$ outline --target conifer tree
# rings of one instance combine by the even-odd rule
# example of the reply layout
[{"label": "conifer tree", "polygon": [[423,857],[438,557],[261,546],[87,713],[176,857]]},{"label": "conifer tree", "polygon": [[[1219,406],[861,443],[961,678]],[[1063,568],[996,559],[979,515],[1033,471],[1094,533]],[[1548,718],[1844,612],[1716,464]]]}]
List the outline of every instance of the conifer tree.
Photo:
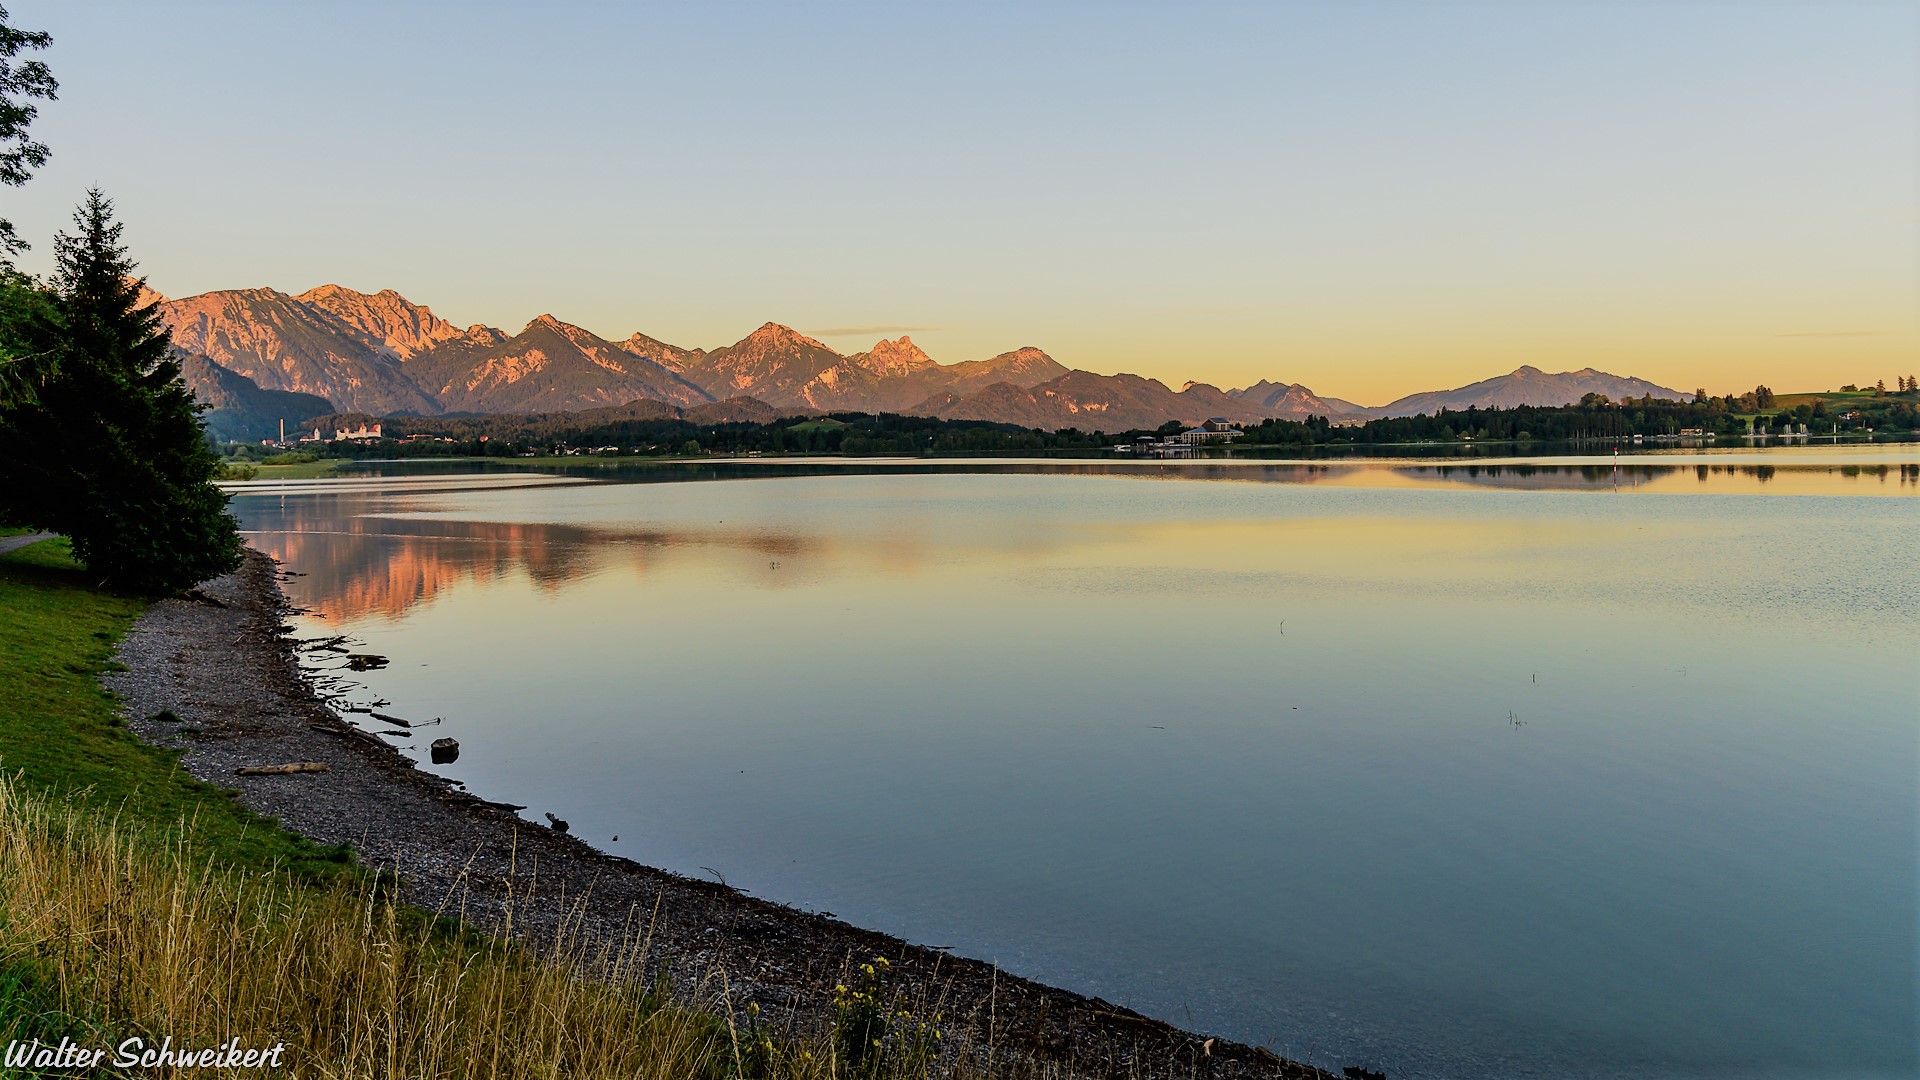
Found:
[{"label": "conifer tree", "polygon": [[66,533],[80,561],[118,587],[151,593],[180,589],[238,566],[240,541],[224,495],[212,482],[220,462],[205,438],[198,407],[170,354],[170,340],[154,309],[140,307],[138,269],[121,243],[122,225],[114,221],[112,204],[96,188],[75,214],[76,234],[56,237],[58,267],[53,282],[58,354],[54,370],[39,387],[35,401],[0,420],[0,481],[10,518]]}]

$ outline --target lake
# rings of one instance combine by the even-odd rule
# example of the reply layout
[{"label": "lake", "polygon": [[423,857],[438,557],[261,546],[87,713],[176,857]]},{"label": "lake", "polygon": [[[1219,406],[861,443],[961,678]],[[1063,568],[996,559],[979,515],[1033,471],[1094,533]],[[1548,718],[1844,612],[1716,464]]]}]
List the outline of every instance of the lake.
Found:
[{"label": "lake", "polygon": [[1896,1077],[1920,1070],[1916,1015],[1920,770],[1920,451],[1899,447],[1502,463],[742,462],[553,475],[432,473],[396,465],[337,480],[238,485],[234,507],[252,543],[286,562],[302,635],[346,633],[392,661],[354,691],[463,744],[447,773],[483,796],[556,813],[599,848],[987,961],[1192,1027],[1326,1065],[1369,1064],[1397,1077]]}]

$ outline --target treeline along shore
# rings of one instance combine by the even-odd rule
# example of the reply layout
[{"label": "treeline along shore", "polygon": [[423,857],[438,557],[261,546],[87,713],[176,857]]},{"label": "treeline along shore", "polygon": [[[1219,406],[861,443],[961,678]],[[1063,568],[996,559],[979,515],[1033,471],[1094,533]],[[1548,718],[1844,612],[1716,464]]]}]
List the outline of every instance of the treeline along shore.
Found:
[{"label": "treeline along shore", "polygon": [[[294,1075],[349,1072],[387,1052],[425,1069],[421,1054],[474,1055],[489,1036],[514,1037],[531,1059],[497,1075],[537,1075],[561,1063],[580,1076],[849,1077],[1333,1077],[1262,1049],[1184,1032],[1125,1009],[818,915],[614,857],[415,767],[390,744],[331,711],[301,671],[275,563],[250,549],[240,570],[152,604],[95,590],[54,539],[0,558],[0,602],[9,638],[38,634],[41,648],[0,652],[0,705],[42,715],[40,695],[83,696],[98,675],[84,708],[0,738],[0,768],[13,778],[0,794],[1,899],[0,1040],[117,1044],[129,1036],[284,1046]],[[154,954],[192,955],[196,938],[179,914],[188,894],[187,914],[228,942],[192,972],[153,966]],[[488,1021],[502,1001],[448,999],[446,986],[488,985],[503,999],[528,999]],[[533,1024],[531,1008],[565,1017],[566,1032],[506,1032],[500,1024]],[[367,994],[413,1003],[393,1021],[366,1012]],[[105,772],[76,771],[61,756],[100,757],[118,760]],[[282,973],[282,998],[260,993],[262,963]],[[413,942],[409,962],[381,969],[395,941]],[[447,1060],[447,1075],[477,1075],[485,1062]],[[267,897],[271,916],[247,908],[245,897]],[[195,1012],[182,999],[228,1003]],[[622,1039],[652,1055],[637,1063]],[[252,771],[297,763],[301,771]]]},{"label": "treeline along shore", "polygon": [[[1101,430],[1092,416],[1086,426],[1046,430],[990,421],[850,412],[784,416],[761,403],[743,400],[702,415],[652,401],[574,412],[421,417],[333,414],[302,420],[292,436],[307,434],[313,449],[344,456],[506,456],[576,451],[663,456],[714,454],[972,454],[1099,451],[1177,432],[1191,425],[1173,420],[1155,429]],[[1594,395],[1575,405],[1453,410],[1345,424],[1314,415],[1301,420],[1273,419],[1239,425],[1232,447],[1298,450],[1471,443],[1539,444],[1608,442],[1635,438],[1712,440],[1718,445],[1739,445],[1746,436],[1888,437],[1920,431],[1920,391],[1861,391],[1777,396],[1762,386],[1751,392],[1681,401],[1654,398],[1613,401]],[[229,457],[259,457],[243,444],[228,444]],[[379,438],[335,439],[340,433],[370,432],[378,424]]]}]

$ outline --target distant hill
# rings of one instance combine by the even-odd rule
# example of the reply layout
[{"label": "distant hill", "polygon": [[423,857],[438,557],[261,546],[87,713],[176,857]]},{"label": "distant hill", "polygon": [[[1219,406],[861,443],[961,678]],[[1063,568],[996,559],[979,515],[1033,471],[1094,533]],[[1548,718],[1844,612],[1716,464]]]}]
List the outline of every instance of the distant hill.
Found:
[{"label": "distant hill", "polygon": [[1303,420],[1310,416],[1321,416],[1336,419],[1368,415],[1369,409],[1338,398],[1321,398],[1303,385],[1278,383],[1263,380],[1245,389],[1228,391],[1229,395],[1255,403],[1272,417],[1293,420]]},{"label": "distant hill", "polygon": [[237,441],[251,441],[278,437],[281,421],[285,421],[288,435],[293,436],[302,430],[302,421],[334,411],[327,399],[312,394],[262,389],[246,377],[221,367],[205,357],[191,354],[179,357],[184,377],[198,399],[209,407],[203,415],[208,429],[219,438]]},{"label": "distant hill", "polygon": [[1636,378],[1617,376],[1589,368],[1553,374],[1531,366],[1523,366],[1510,373],[1451,390],[1432,391],[1406,396],[1378,409],[1366,410],[1370,416],[1408,416],[1434,413],[1442,409],[1458,411],[1469,407],[1498,408],[1560,406],[1579,402],[1587,393],[1599,393],[1611,399],[1650,397],[1686,401],[1692,396]]}]

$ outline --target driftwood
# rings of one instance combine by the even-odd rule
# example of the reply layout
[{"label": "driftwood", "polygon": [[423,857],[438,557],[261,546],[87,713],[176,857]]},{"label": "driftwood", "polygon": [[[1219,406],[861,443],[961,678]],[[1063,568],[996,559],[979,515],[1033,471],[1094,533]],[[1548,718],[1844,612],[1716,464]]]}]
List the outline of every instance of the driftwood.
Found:
[{"label": "driftwood", "polygon": [[235,770],[236,775],[246,776],[267,775],[280,775],[306,773],[322,773],[331,771],[329,766],[323,763],[313,762],[296,762],[292,763],[244,767]]}]

